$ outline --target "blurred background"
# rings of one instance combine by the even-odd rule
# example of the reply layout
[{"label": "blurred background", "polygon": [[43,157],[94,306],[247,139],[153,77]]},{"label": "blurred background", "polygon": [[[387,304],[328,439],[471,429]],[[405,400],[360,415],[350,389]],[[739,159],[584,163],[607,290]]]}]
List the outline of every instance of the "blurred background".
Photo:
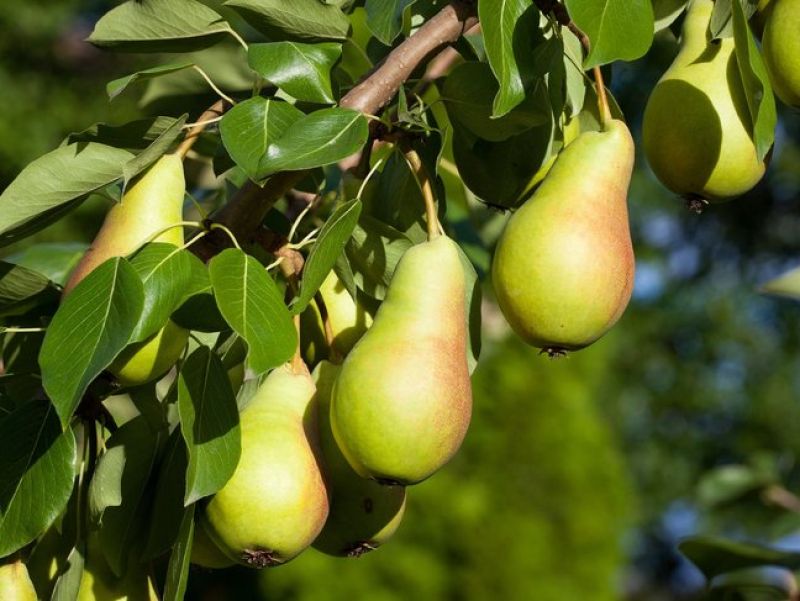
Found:
[{"label": "blurred background", "polygon": [[[260,573],[241,569],[191,572],[188,600],[291,599],[319,601],[368,598],[381,601],[416,599],[661,600],[696,599],[704,584],[701,574],[675,551],[678,540],[695,533],[722,534],[800,548],[800,501],[793,494],[800,483],[800,306],[793,301],[763,296],[758,286],[800,263],[800,116],[783,108],[769,174],[751,193],[728,204],[712,206],[701,217],[691,213],[654,179],[640,155],[629,200],[638,271],[633,301],[621,322],[597,344],[564,360],[550,361],[515,339],[492,302],[490,284],[485,285],[483,358],[474,376],[475,411],[470,433],[460,454],[444,471],[412,490],[404,524],[390,544],[357,560],[333,559],[311,550],[285,567]],[[99,0],[32,0],[3,5],[0,20],[0,190],[31,160],[58,145],[65,135],[100,121],[120,123],[142,115],[136,93],[108,103],[104,85],[110,80],[155,63],[154,58],[104,54],[83,42],[94,22],[112,3]],[[645,59],[612,68],[612,89],[638,139],[646,95],[674,57],[677,42],[669,31],[661,33]],[[66,219],[25,243],[90,241],[103,217],[105,201],[93,197]],[[184,106],[194,117],[209,99],[195,96]],[[25,248],[11,247],[2,254],[21,253]]]}]

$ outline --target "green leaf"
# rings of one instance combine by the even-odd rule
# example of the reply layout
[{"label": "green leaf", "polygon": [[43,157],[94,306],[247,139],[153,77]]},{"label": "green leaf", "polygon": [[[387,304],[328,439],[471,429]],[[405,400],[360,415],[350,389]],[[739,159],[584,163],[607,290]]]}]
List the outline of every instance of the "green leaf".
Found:
[{"label": "green leaf", "polygon": [[654,18],[654,31],[658,32],[670,26],[678,17],[688,4],[688,0],[653,0]]},{"label": "green leaf", "polygon": [[[709,30],[713,39],[717,39],[725,37],[730,37],[734,35],[734,26],[733,0],[715,0],[710,22]],[[735,3],[743,10],[747,21],[756,11],[760,0],[735,0]]]},{"label": "green leaf", "polygon": [[58,299],[58,292],[47,277],[24,267],[0,261],[0,316],[23,313],[43,302],[51,302]]},{"label": "green leaf", "polygon": [[366,215],[362,215],[346,247],[347,257],[352,268],[355,280],[361,289],[371,296],[380,300],[384,298],[396,266],[402,256],[413,244],[405,235],[388,225]]},{"label": "green leaf", "polygon": [[138,81],[144,81],[170,73],[192,68],[194,64],[190,62],[182,62],[158,66],[138,71],[132,74],[113,80],[107,84],[106,91],[110,100],[114,99],[127,89],[130,85]]},{"label": "green leaf", "polygon": [[367,25],[376,38],[384,44],[390,47],[402,29],[405,10],[417,0],[366,0],[365,5],[367,16]]},{"label": "green leaf", "polygon": [[257,179],[259,164],[269,145],[280,138],[292,124],[305,116],[300,110],[286,102],[258,97],[254,97],[238,104],[226,113],[220,123],[220,133],[226,149],[232,158],[248,175],[252,179]]},{"label": "green leaf", "polygon": [[224,5],[234,7],[254,28],[266,34],[270,39],[293,38],[316,40],[321,39],[345,39],[350,26],[348,18],[338,7],[324,4],[316,0],[293,0],[289,3],[285,0],[228,0]]},{"label": "green leaf", "polygon": [[15,241],[18,230],[24,230],[28,235],[40,229],[62,215],[57,209],[72,210],[77,204],[70,204],[122,177],[123,166],[134,156],[127,151],[96,143],[80,143],[61,147],[31,162],[3,192],[0,196],[0,247]]},{"label": "green leaf", "polygon": [[740,569],[765,565],[781,566],[794,570],[800,568],[800,553],[787,551],[766,545],[744,542],[740,542],[720,537],[704,536],[688,538],[679,544],[679,550],[700,569],[707,578],[712,578],[720,574]]},{"label": "green leaf", "polygon": [[499,92],[499,86],[488,65],[476,62],[469,62],[459,65],[450,72],[442,87],[441,96],[444,101],[451,119],[457,120],[475,135],[481,138],[492,141],[501,141],[547,121],[551,110],[549,104],[537,102],[534,96],[528,96],[515,108],[500,118],[492,118],[492,110],[493,100]]},{"label": "green leaf", "polygon": [[260,374],[289,360],[294,353],[298,343],[296,330],[278,287],[262,265],[254,258],[237,249],[227,249],[209,261],[209,271],[217,305],[230,327],[248,343],[248,365],[256,374]]},{"label": "green leaf", "polygon": [[143,286],[136,272],[124,258],[112,258],[100,265],[75,287],[56,313],[47,330],[39,358],[42,374],[42,382],[46,392],[53,402],[63,425],[66,425],[91,381],[106,367],[127,344],[136,326],[143,308],[144,298]]},{"label": "green leaf", "polygon": [[77,597],[80,589],[80,585],[83,575],[85,560],[84,553],[80,547],[76,545],[70,552],[66,560],[67,567],[66,570],[61,571],[55,584],[53,592],[49,601],[74,601]]},{"label": "green leaf", "polygon": [[524,51],[519,47],[521,40],[529,38],[521,31],[517,31],[517,27],[527,27],[527,22],[521,18],[527,10],[538,16],[538,13],[529,0],[478,0],[478,13],[482,29],[486,52],[492,70],[499,83],[499,89],[493,103],[493,116],[502,117],[525,99],[525,82],[517,61],[517,54],[522,55]]},{"label": "green leaf", "polygon": [[143,247],[130,259],[130,263],[139,275],[143,284],[144,298],[143,310],[137,326],[129,342],[136,342],[144,340],[162,328],[171,314],[175,311],[191,296],[210,289],[210,282],[204,265],[199,259],[188,251],[166,243],[149,243]]},{"label": "green leaf", "polygon": [[178,389],[178,406],[181,423],[181,431],[187,446],[189,459],[184,500],[186,506],[219,491],[233,474],[241,453],[239,418],[235,396],[226,372],[219,357],[207,347],[201,346],[184,361],[179,374]]},{"label": "green leaf", "polygon": [[709,586],[710,592],[710,601],[788,601],[794,597],[798,589],[797,583],[793,574],[786,569],[769,566],[749,568],[723,574],[714,577]]},{"label": "green leaf", "polygon": [[282,136],[269,146],[259,165],[259,177],[265,177],[279,171],[290,171],[310,169],[334,163],[358,152],[365,143],[368,136],[368,122],[360,111],[335,107],[317,111],[293,123]]},{"label": "green leaf", "polygon": [[286,41],[251,45],[248,52],[248,62],[253,70],[297,100],[331,105],[335,102],[331,85],[331,70],[340,57],[342,50],[341,44],[331,42],[312,44]]},{"label": "green leaf", "polygon": [[183,52],[213,45],[232,30],[219,14],[196,0],[128,0],[106,13],[97,23],[88,41],[96,46],[126,52]]},{"label": "green leaf", "polygon": [[631,61],[642,57],[647,51],[652,43],[655,27],[653,8],[651,0],[566,0],[566,5],[571,18],[582,31],[587,34],[591,42],[591,51],[583,63],[586,69],[620,60]]},{"label": "green leaf", "polygon": [[788,271],[780,276],[769,281],[760,288],[760,292],[767,294],[786,297],[798,300],[800,300],[800,266]]},{"label": "green leaf", "polygon": [[146,511],[149,506],[149,494],[147,484],[154,469],[160,443],[165,433],[154,432],[144,417],[138,416],[124,424],[114,432],[107,442],[106,450],[100,458],[89,488],[89,502],[92,513],[99,522],[99,537],[106,561],[113,571],[120,576],[124,573],[132,544],[140,539],[146,531]]},{"label": "green leaf", "polygon": [[704,475],[698,486],[698,497],[700,502],[707,507],[712,507],[737,501],[746,495],[763,489],[769,485],[777,483],[777,474],[757,469],[748,465],[726,465],[714,469]]},{"label": "green leaf", "polygon": [[47,400],[35,400],[29,402],[0,420],[0,557],[5,557],[26,545],[45,531],[55,520],[65,507],[72,491],[76,459],[76,448],[73,432],[69,429],[63,432],[52,405]]},{"label": "green leaf", "polygon": [[228,325],[218,308],[213,293],[202,293],[190,297],[172,316],[172,320],[177,324],[189,330],[204,332],[220,332],[228,329]]},{"label": "green leaf", "polygon": [[171,553],[167,571],[163,601],[183,601],[187,585],[194,534],[195,523],[194,519],[195,505],[187,507],[180,522],[179,535]]},{"label": "green leaf", "polygon": [[737,0],[732,3],[734,37],[736,58],[753,125],[753,136],[759,161],[764,160],[774,143],[777,114],[774,96],[764,61],[754,37],[747,22],[747,18],[741,5]]},{"label": "green leaf", "polygon": [[38,272],[60,286],[64,285],[70,273],[82,257],[88,246],[84,243],[78,243],[69,242],[65,243],[42,243],[28,246],[19,252],[5,258],[10,262],[25,268]]},{"label": "green leaf", "polygon": [[135,157],[126,163],[123,167],[123,187],[127,186],[128,182],[153,164],[166,153],[178,137],[183,134],[183,126],[185,123],[188,115],[184,114],[173,123],[165,130],[144,150]]},{"label": "green leaf", "polygon": [[292,312],[296,314],[302,313],[329,273],[342,253],[357,223],[362,207],[361,200],[355,199],[338,207],[326,222],[321,230],[304,266],[299,296],[292,307]]},{"label": "green leaf", "polygon": [[176,428],[169,437],[164,453],[160,460],[159,473],[156,482],[153,508],[150,518],[148,539],[142,559],[152,559],[161,555],[172,547],[178,535],[182,516],[185,510],[184,501],[186,472],[188,467],[188,459],[185,445],[180,432],[180,428]]},{"label": "green leaf", "polygon": [[78,142],[94,142],[128,150],[133,152],[147,148],[166,131],[174,125],[177,119],[170,117],[161,116],[148,119],[136,120],[120,125],[111,125],[104,123],[97,123],[82,131],[69,134],[64,143],[71,144]]}]

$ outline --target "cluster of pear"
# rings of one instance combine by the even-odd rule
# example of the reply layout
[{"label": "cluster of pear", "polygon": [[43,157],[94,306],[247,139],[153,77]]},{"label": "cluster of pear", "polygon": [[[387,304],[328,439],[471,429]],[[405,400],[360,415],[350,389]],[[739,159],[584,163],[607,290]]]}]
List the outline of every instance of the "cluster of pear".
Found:
[{"label": "cluster of pear", "polygon": [[372,320],[332,273],[321,288],[319,314],[327,323],[331,358],[319,362],[311,375],[300,357],[270,373],[241,414],[242,455],[231,480],[203,507],[192,561],[212,568],[236,562],[255,567],[282,565],[310,546],[336,556],[358,556],[384,543],[398,528],[406,503],[406,486],[425,480],[453,457],[465,436],[471,413],[471,390],[467,362],[467,321],[465,303],[465,279],[456,244],[444,235],[410,248],[399,261],[385,298]]},{"label": "cluster of pear", "polygon": [[[753,134],[753,124],[742,82],[733,38],[712,39],[709,28],[714,8],[714,0],[692,0],[683,27],[678,55],[654,88],[644,112],[643,137],[645,154],[655,174],[667,188],[685,198],[698,211],[707,202],[719,202],[745,193],[757,184],[765,173],[767,158],[759,160]],[[800,36],[797,31],[800,20],[800,0],[774,0],[761,3],[764,21],[763,52],[775,93],[787,104],[800,107]]]}]

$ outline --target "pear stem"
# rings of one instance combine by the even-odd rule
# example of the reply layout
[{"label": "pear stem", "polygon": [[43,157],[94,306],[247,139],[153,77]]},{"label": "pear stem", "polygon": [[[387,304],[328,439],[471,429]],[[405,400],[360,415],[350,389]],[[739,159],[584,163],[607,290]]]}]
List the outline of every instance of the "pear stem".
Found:
[{"label": "pear stem", "polygon": [[608,123],[612,118],[604,82],[601,70],[599,66],[594,66],[593,71],[595,82],[595,86],[598,98],[598,106],[602,125],[604,129]]},{"label": "pear stem", "polygon": [[297,334],[298,342],[295,352],[291,360],[291,364],[292,370],[296,373],[301,373],[307,369],[301,355],[300,344],[300,336],[301,332],[300,319],[300,315],[296,314],[293,318],[293,320]]},{"label": "pear stem", "polygon": [[329,350],[329,359],[332,363],[339,364],[343,361],[343,358],[335,347],[334,342],[335,337],[327,308],[327,307],[321,294],[318,291],[314,298],[314,301],[317,305],[323,324],[324,334]]},{"label": "pear stem", "polygon": [[437,238],[440,234],[440,226],[437,213],[435,199],[431,180],[418,154],[415,150],[408,148],[404,153],[405,158],[414,175],[423,197],[426,210],[427,232],[429,241]]}]

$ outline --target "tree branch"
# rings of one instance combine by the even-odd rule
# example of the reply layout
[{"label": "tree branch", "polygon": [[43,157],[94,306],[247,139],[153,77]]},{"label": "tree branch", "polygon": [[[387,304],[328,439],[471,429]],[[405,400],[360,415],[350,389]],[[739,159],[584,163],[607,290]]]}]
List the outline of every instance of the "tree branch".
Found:
[{"label": "tree branch", "polygon": [[[388,55],[384,61],[380,64],[342,98],[339,105],[369,114],[375,114],[391,101],[400,87],[410,76],[416,67],[432,53],[442,47],[459,39],[462,34],[477,23],[475,3],[464,0],[455,0],[426,22],[411,36],[404,41]],[[273,205],[308,174],[304,171],[278,173],[271,177],[262,188],[251,182],[246,183],[235,196],[212,217],[213,221],[224,224],[233,231],[240,243],[247,244]],[[209,259],[231,243],[219,233],[213,231],[192,246],[191,250],[204,261]]]}]

